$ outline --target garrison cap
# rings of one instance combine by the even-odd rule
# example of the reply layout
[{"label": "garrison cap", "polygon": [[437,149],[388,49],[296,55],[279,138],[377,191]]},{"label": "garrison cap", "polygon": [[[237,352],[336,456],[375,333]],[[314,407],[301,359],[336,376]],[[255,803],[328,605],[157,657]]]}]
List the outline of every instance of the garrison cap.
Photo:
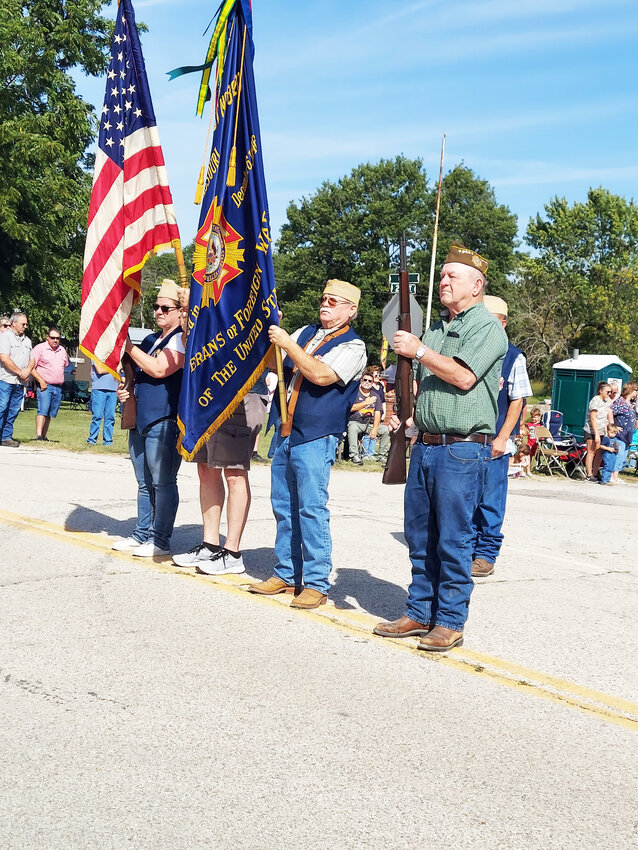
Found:
[{"label": "garrison cap", "polygon": [[336,279],[332,279],[327,281],[322,294],[331,294],[342,298],[350,302],[358,307],[362,290],[348,282]]},{"label": "garrison cap", "polygon": [[494,314],[501,315],[507,318],[508,314],[508,306],[506,301],[499,297],[489,295],[485,295],[483,301],[485,307],[490,313]]},{"label": "garrison cap", "polygon": [[453,263],[451,262],[461,263],[472,267],[478,270],[485,275],[487,272],[489,261],[484,258],[474,251],[464,246],[460,243],[452,243],[448,254],[444,263]]}]

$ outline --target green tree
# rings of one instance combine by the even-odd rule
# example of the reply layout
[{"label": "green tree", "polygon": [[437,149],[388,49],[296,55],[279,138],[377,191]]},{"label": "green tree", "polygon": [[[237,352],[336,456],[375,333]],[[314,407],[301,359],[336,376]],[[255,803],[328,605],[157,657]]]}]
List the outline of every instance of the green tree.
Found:
[{"label": "green tree", "polygon": [[106,68],[105,52],[113,24],[99,15],[103,0],[4,0],[0,6],[0,226],[0,304],[5,311],[20,307],[28,313],[34,337],[40,335],[49,321],[56,321],[70,338],[75,336],[78,323],[83,250],[91,177],[87,170],[91,164],[85,153],[96,129],[92,106],[77,95],[69,70],[76,67],[93,76]]},{"label": "green tree", "polygon": [[535,250],[537,255],[522,261],[516,288],[516,309],[513,325],[517,340],[526,351],[534,375],[550,376],[552,363],[568,354],[573,347],[591,353],[615,354],[634,367],[638,366],[638,208],[635,204],[602,188],[589,189],[586,202],[569,205],[565,199],[555,198],[545,206],[545,217],[538,215],[529,222],[525,241]]},{"label": "green tree", "polygon": [[313,196],[302,199],[299,205],[291,203],[287,209],[288,221],[283,227],[275,256],[275,270],[279,298],[284,314],[284,322],[289,329],[316,320],[320,293],[326,280],[332,278],[348,280],[362,289],[362,299],[356,329],[369,343],[372,350],[378,352],[381,342],[381,311],[388,298],[388,270],[395,261],[400,236],[405,231],[409,238],[416,239],[427,219],[429,201],[425,176],[421,161],[398,156],[393,160],[382,160],[376,164],[364,163],[336,183],[326,181]]},{"label": "green tree", "polygon": [[[517,267],[516,245],[517,217],[506,206],[498,204],[493,190],[487,181],[476,176],[472,170],[460,164],[444,176],[442,183],[436,263],[435,267],[437,272],[443,264],[452,242],[460,242],[476,251],[489,260],[488,281],[490,293],[506,297],[509,285],[508,277]],[[412,258],[415,265],[419,263],[428,280],[431,260],[432,236],[434,227],[436,190],[435,185],[431,191],[431,212],[425,231],[421,235],[422,250]]]},{"label": "green tree", "polygon": [[[398,156],[394,159],[360,165],[336,183],[326,182],[312,195],[288,206],[288,222],[283,226],[274,259],[279,298],[284,314],[284,322],[289,329],[316,319],[318,298],[325,280],[335,276],[349,281],[362,288],[362,301],[356,328],[367,343],[371,359],[377,359],[381,340],[381,312],[388,299],[388,272],[398,268],[398,245],[401,234],[405,232],[412,249],[408,262],[410,270],[420,272],[421,278],[418,300],[426,304],[437,187],[428,187],[421,161]],[[489,277],[493,292],[501,294],[507,286],[507,276],[515,267],[516,218],[505,206],[499,206],[489,185],[463,166],[457,166],[443,180],[437,260],[437,272],[443,262],[452,241],[461,241],[488,257],[491,262]]]}]

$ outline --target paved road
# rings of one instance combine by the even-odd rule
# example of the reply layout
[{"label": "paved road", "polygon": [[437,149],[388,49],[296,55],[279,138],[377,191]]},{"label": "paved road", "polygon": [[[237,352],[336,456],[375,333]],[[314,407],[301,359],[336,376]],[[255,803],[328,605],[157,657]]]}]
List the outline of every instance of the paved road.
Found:
[{"label": "paved road", "polygon": [[[636,807],[638,732],[635,523],[638,485],[603,488],[585,483],[539,479],[512,482],[505,545],[496,573],[475,587],[464,647],[438,659],[421,654],[414,643],[385,641],[369,634],[376,620],[401,614],[409,573],[402,528],[402,488],[382,487],[378,473],[335,471],[331,487],[335,565],[333,603],[318,612],[292,612],[282,599],[259,599],[242,590],[249,577],[205,578],[162,562],[148,563],[109,551],[111,537],[132,529],[135,489],[130,463],[123,458],[51,451],[46,449],[1,450],[0,612],[2,633],[0,653],[0,834],[5,848],[336,848],[411,848],[436,844],[468,848],[630,848],[638,843]],[[253,505],[244,540],[250,577],[266,577],[273,562],[273,524],[268,499],[268,468],[252,470]],[[189,548],[199,535],[196,470],[183,464],[175,549]]]}]

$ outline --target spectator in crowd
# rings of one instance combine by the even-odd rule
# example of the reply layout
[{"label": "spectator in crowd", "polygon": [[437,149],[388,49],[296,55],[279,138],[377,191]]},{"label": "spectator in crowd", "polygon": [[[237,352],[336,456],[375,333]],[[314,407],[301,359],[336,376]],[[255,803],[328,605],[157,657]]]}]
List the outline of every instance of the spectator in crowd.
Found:
[{"label": "spectator in crowd", "polygon": [[[270,378],[273,374],[270,370],[266,369],[260,376],[250,392],[258,395],[262,402],[263,406],[263,414],[261,426],[257,432],[254,442],[250,460],[255,463],[267,463],[267,459],[261,456],[258,451],[259,438],[271,404],[272,394],[269,383]],[[276,374],[275,377],[275,385],[276,383]]]},{"label": "spectator in crowd", "polygon": [[0,444],[5,447],[18,447],[21,443],[13,438],[14,423],[21,409],[25,385],[32,374],[41,386],[46,385],[35,369],[31,342],[25,333],[28,323],[26,315],[22,312],[16,312],[9,318],[9,329],[0,334]]},{"label": "spectator in crowd", "polygon": [[[500,551],[504,537],[502,530],[505,514],[507,494],[509,461],[514,446],[513,437],[518,436],[522,409],[526,399],[532,392],[526,368],[526,359],[521,350],[509,342],[508,350],[502,365],[495,438],[492,443],[491,459],[487,466],[485,482],[482,497],[474,517],[475,535],[472,577],[486,577],[494,573],[496,559]],[[508,321],[508,305],[502,298],[486,295],[483,300],[484,306],[505,329]]]},{"label": "spectator in crowd", "polygon": [[611,403],[610,398],[612,387],[605,381],[600,381],[597,388],[597,393],[589,402],[587,419],[584,428],[584,433],[587,448],[585,462],[587,481],[597,481],[592,469],[595,456],[600,444],[600,438],[606,432],[606,428],[611,416]]},{"label": "spectator in crowd", "polygon": [[119,387],[119,381],[107,370],[93,362],[91,372],[91,408],[92,416],[87,445],[97,445],[100,429],[102,425],[102,441],[104,446],[111,446],[113,442],[113,434],[117,401],[116,393]]},{"label": "spectator in crowd", "polygon": [[[179,291],[175,281],[164,279],[154,305],[155,320],[160,330],[147,336],[138,348],[127,339],[126,350],[136,366],[134,390],[137,402],[136,425],[129,432],[129,451],[138,485],[138,514],[136,526],[131,536],[115,543],[112,549],[129,552],[138,557],[152,557],[170,554],[169,547],[179,500],[176,477],[182,459],[176,448],[178,433],[176,417],[183,370],[185,349],[180,321]],[[118,400],[125,402],[129,396],[129,391],[121,387],[117,391]]]},{"label": "spectator in crowd", "polygon": [[[419,649],[440,653],[462,644],[472,588],[473,519],[481,497],[496,426],[501,368],[508,346],[505,330],[482,305],[488,261],[466,247],[453,243],[442,269],[439,290],[440,299],[448,314],[425,331],[423,339],[399,330],[394,338],[394,352],[414,360],[414,377],[417,385],[414,418],[419,434],[412,450],[405,492],[405,535],[413,568],[404,617],[376,625],[374,633],[384,637],[397,638],[421,635]],[[396,415],[392,421],[394,428],[400,424]]]},{"label": "spectator in crowd", "polygon": [[522,443],[517,449],[515,454],[510,457],[510,462],[508,474],[512,477],[512,475],[517,475],[521,477],[532,477],[531,470],[530,450],[528,445]]},{"label": "spectator in crowd", "polygon": [[[381,420],[377,432],[377,439],[373,441],[370,435],[365,435],[362,439],[362,444],[363,452],[379,462],[385,464],[390,445],[390,434],[388,426],[388,406],[386,398],[386,391],[380,379],[380,366],[371,366],[369,370],[373,378],[372,390],[380,397],[382,404],[382,411]],[[377,452],[377,444],[379,444],[379,448]]]},{"label": "spectator in crowd", "polygon": [[541,419],[542,415],[539,407],[533,407],[530,413],[530,419],[528,423],[526,423],[528,432],[527,436],[527,440],[530,450],[531,457],[533,458],[536,452],[538,441],[535,429],[541,425]]},{"label": "spectator in crowd", "polygon": [[[369,442],[376,441],[377,435],[382,415],[382,403],[380,397],[372,391],[373,376],[367,369],[361,377],[358,393],[355,401],[351,408],[347,426],[349,454],[351,461],[357,465],[362,465],[363,461],[359,449],[359,439],[368,436]],[[363,447],[364,454],[367,454],[365,443]]]},{"label": "spectator in crowd", "polygon": [[339,438],[346,429],[347,419],[367,360],[365,345],[350,326],[356,316],[361,292],[358,288],[345,281],[329,280],[322,294],[319,311],[320,324],[304,326],[291,336],[281,327],[273,325],[269,328],[270,341],[285,350],[284,373],[286,382],[287,422],[280,425],[271,470],[271,502],[277,525],[275,548],[277,563],[271,578],[250,586],[250,592],[265,595],[288,593],[295,594],[291,607],[313,609],[325,604],[330,587],[329,576],[332,568],[328,502],[328,484]]},{"label": "spectator in crowd", "polygon": [[615,484],[619,482],[619,473],[624,468],[629,448],[633,439],[633,434],[636,427],[636,412],[635,403],[638,396],[638,384],[629,381],[623,388],[618,398],[612,402],[611,411],[614,422],[621,430],[617,436],[620,444],[614,471],[611,476],[611,482]]},{"label": "spectator in crowd", "polygon": [[10,329],[10,324],[9,317],[5,316],[0,316],[0,334]]},{"label": "spectator in crowd", "polygon": [[61,344],[61,332],[57,326],[51,326],[47,332],[46,340],[33,348],[32,354],[35,367],[41,379],[40,385],[37,390],[36,439],[42,441],[48,441],[47,435],[51,419],[56,417],[61,403],[64,380],[64,370],[69,364],[67,352]]},{"label": "spectator in crowd", "polygon": [[606,434],[600,437],[600,441],[598,451],[601,455],[600,480],[600,484],[607,485],[612,485],[611,477],[615,468],[617,455],[621,452],[621,441],[617,438],[620,431],[620,426],[609,423],[606,427]]}]

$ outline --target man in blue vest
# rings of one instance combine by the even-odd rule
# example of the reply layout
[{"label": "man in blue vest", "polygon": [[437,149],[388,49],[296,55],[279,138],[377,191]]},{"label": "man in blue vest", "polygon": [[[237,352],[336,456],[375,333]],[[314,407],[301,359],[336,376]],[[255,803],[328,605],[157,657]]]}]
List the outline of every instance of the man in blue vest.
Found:
[{"label": "man in blue vest", "polygon": [[320,323],[303,327],[290,336],[283,328],[274,325],[269,328],[269,340],[285,351],[284,374],[287,390],[287,422],[279,427],[271,471],[271,502],[277,525],[275,548],[277,563],[272,577],[249,588],[251,592],[263,595],[295,594],[290,607],[309,609],[325,604],[330,587],[329,576],[332,568],[328,502],[328,482],[339,439],[346,429],[348,417],[367,360],[365,345],[349,325],[356,316],[361,293],[358,288],[344,281],[328,280],[320,301]]},{"label": "man in blue vest", "polygon": [[[526,399],[532,392],[526,368],[526,360],[523,352],[510,342],[501,370],[500,390],[498,397],[498,415],[496,427],[496,435],[492,444],[492,458],[488,466],[483,496],[473,519],[476,531],[472,569],[472,577],[485,577],[494,573],[494,565],[504,538],[501,529],[504,520],[508,483],[508,468],[512,448],[511,437],[519,433],[521,413]],[[501,298],[485,295],[483,304],[506,329],[507,324],[508,304]]]}]

